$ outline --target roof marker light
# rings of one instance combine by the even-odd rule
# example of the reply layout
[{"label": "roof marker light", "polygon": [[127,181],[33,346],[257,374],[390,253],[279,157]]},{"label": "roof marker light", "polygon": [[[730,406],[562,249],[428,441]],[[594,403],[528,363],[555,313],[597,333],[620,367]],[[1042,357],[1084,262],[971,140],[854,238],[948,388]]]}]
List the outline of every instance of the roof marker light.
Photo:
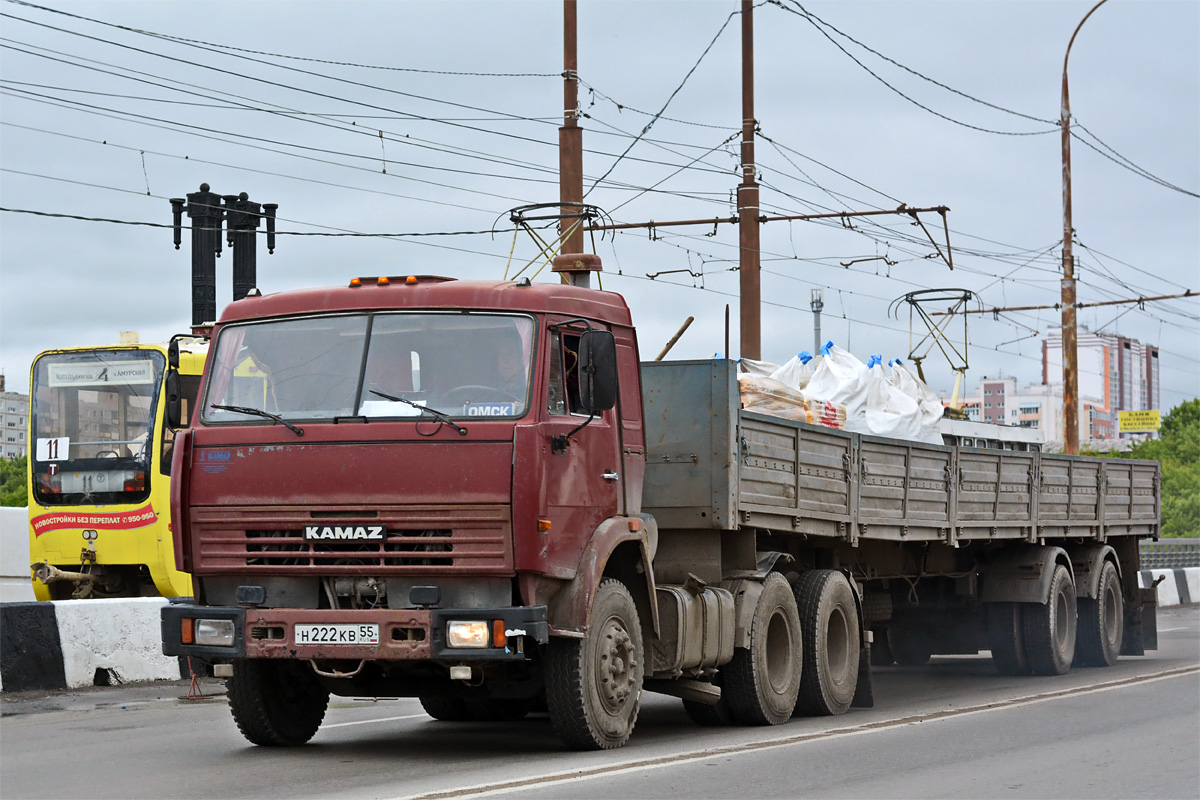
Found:
[{"label": "roof marker light", "polygon": [[361,278],[356,278],[351,279],[349,284],[350,288],[357,288],[361,286],[362,282]]},{"label": "roof marker light", "polygon": [[385,286],[390,284],[390,279],[386,276],[380,276],[377,280],[377,285],[381,286]]},{"label": "roof marker light", "polygon": [[418,279],[416,275],[411,275],[407,277],[406,282],[407,285],[415,285],[418,283]]}]

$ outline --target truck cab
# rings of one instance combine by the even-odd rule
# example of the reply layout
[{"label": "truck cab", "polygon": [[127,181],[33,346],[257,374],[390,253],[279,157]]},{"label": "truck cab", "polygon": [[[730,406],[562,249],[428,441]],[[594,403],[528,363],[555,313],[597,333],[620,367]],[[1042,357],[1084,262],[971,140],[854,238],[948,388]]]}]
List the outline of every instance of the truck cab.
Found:
[{"label": "truck cab", "polygon": [[[537,650],[553,638],[580,643],[606,567],[631,575],[637,607],[652,609],[652,522],[639,515],[645,450],[635,336],[627,307],[618,295],[558,284],[468,282],[418,276],[355,278],[347,287],[246,298],[230,305],[216,327],[197,414],[176,445],[172,494],[178,567],[195,575],[196,603],[168,605],[162,614],[165,653],[206,657],[257,675],[244,690],[263,697],[264,687],[288,680],[319,693],[420,696],[435,716],[512,713],[540,702],[543,662]],[[249,739],[278,741],[283,723],[247,733]]]}]

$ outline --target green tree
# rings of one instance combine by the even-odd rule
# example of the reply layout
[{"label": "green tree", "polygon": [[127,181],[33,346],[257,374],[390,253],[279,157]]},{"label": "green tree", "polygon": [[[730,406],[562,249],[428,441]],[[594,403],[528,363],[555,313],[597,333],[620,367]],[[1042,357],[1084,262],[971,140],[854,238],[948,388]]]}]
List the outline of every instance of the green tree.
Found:
[{"label": "green tree", "polygon": [[1200,399],[1192,399],[1175,407],[1163,418],[1159,438],[1137,442],[1124,457],[1160,461],[1162,469],[1162,489],[1161,494],[1162,536],[1167,537],[1200,537]]},{"label": "green tree", "polygon": [[28,502],[26,478],[28,459],[26,455],[15,459],[5,458],[0,458],[0,506],[26,506]]}]

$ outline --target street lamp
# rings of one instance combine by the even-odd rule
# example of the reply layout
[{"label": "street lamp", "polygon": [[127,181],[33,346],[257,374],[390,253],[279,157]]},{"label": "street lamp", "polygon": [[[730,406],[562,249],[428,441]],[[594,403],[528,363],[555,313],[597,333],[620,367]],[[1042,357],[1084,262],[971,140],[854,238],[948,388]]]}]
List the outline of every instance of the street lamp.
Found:
[{"label": "street lamp", "polygon": [[1083,18],[1071,36],[1064,59],[1061,110],[1063,197],[1063,277],[1061,285],[1063,374],[1064,390],[1064,449],[1067,455],[1079,455],[1077,338],[1076,286],[1072,248],[1072,213],[1070,147],[1070,117],[1067,66],[1071,47],[1080,29],[1093,12],[1108,0],[1100,0]]}]

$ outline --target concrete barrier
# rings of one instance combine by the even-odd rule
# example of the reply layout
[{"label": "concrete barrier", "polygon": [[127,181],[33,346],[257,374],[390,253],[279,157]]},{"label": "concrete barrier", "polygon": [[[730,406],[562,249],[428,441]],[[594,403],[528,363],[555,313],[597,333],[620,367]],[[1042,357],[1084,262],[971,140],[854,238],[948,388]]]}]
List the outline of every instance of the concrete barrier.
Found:
[{"label": "concrete barrier", "polygon": [[57,601],[48,603],[7,603],[0,605],[0,691],[47,690],[159,680],[178,680],[181,676],[178,658],[163,656],[160,635],[160,609],[167,601],[162,598],[131,598]]},{"label": "concrete barrier", "polygon": [[27,507],[0,507],[0,602],[31,602],[35,599],[31,585],[28,516]]},{"label": "concrete barrier", "polygon": [[1139,586],[1145,588],[1154,585],[1157,580],[1157,597],[1159,606],[1187,605],[1200,602],[1200,567],[1190,567],[1171,569],[1148,569],[1139,571]]}]

